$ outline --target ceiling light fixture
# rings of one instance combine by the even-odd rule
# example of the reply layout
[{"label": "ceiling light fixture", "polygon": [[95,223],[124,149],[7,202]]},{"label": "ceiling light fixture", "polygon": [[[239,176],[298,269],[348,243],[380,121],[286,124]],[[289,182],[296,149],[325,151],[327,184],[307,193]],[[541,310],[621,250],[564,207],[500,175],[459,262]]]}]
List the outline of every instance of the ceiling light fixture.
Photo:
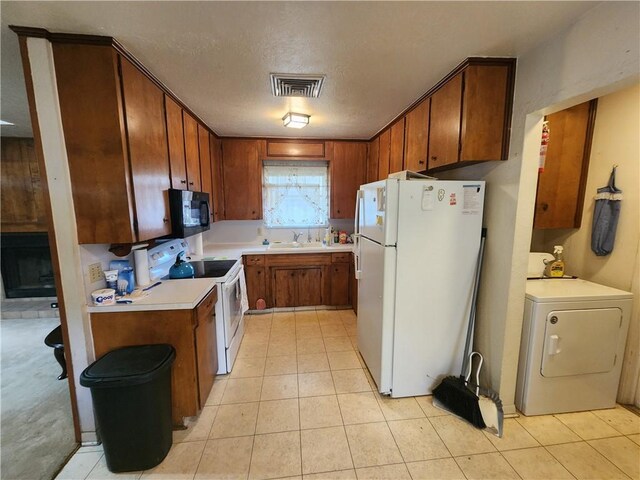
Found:
[{"label": "ceiling light fixture", "polygon": [[14,124],[13,123],[2,120],[0,120],[0,125],[5,126],[14,126]]},{"label": "ceiling light fixture", "polygon": [[304,127],[309,124],[310,116],[305,114],[291,112],[287,112],[282,119],[283,121],[283,125],[286,127],[299,129]]}]

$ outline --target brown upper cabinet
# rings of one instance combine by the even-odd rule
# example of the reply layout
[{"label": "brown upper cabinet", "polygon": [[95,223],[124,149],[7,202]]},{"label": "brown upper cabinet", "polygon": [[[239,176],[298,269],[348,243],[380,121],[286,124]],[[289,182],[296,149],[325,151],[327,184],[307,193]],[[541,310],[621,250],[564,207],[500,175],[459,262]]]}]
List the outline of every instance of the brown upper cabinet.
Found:
[{"label": "brown upper cabinet", "polygon": [[366,179],[367,183],[373,182],[378,180],[378,172],[379,150],[379,137],[377,137],[369,143],[369,146],[367,164],[367,177]]},{"label": "brown upper cabinet", "polygon": [[225,205],[225,220],[257,220],[262,218],[262,167],[259,153],[264,149],[264,140],[240,139],[222,139],[224,201]]},{"label": "brown upper cabinet", "polygon": [[188,189],[194,191],[201,191],[200,155],[199,150],[198,123],[191,115],[183,111],[184,133],[185,152],[186,162]]},{"label": "brown upper cabinet", "polygon": [[225,220],[224,203],[223,178],[222,151],[222,143],[220,139],[214,135],[210,133],[210,147],[212,178],[212,186],[214,193],[212,200],[212,209],[214,221]]},{"label": "brown upper cabinet", "polygon": [[379,135],[379,148],[378,171],[378,180],[382,180],[387,178],[390,172],[390,129],[387,129]]},{"label": "brown upper cabinet", "polygon": [[139,241],[160,237],[171,233],[171,225],[169,219],[168,196],[167,192],[170,187],[170,176],[164,108],[164,93],[129,61],[120,57],[123,92],[132,183],[134,193],[138,235]]},{"label": "brown upper cabinet", "polygon": [[484,161],[507,160],[513,92],[513,82],[516,62],[512,59],[468,59],[438,86],[431,98],[428,151],[428,170],[448,168]]},{"label": "brown upper cabinet", "polygon": [[460,137],[460,112],[462,100],[462,74],[458,74],[431,96],[431,112],[429,138],[429,159],[428,168],[431,169],[458,162],[458,157]]},{"label": "brown upper cabinet", "polygon": [[167,235],[171,228],[169,217],[167,191],[170,185],[167,133],[165,122],[164,95],[161,89],[110,45],[91,45],[54,42],[53,49],[60,106],[73,194],[79,243],[132,243]]},{"label": "brown upper cabinet", "polygon": [[367,143],[363,142],[347,142],[338,141],[330,142],[333,152],[333,156],[330,163],[331,177],[331,219],[344,219],[355,218],[355,203],[356,193],[360,186],[365,183],[366,175]]},{"label": "brown upper cabinet", "polygon": [[579,228],[581,224],[585,190],[597,104],[597,100],[592,100],[547,116],[550,133],[545,163],[543,172],[539,173],[535,209],[534,228],[541,229],[568,228]]},{"label": "brown upper cabinet", "polygon": [[[214,193],[212,183],[212,172],[211,155],[209,142],[210,140],[208,130],[198,123],[199,158],[201,181],[201,191],[209,194],[210,206],[214,200]],[[213,220],[213,211],[211,211],[211,220]]]},{"label": "brown upper cabinet", "polygon": [[[165,105],[169,154],[171,169],[171,182],[172,188],[206,192],[209,196],[212,207],[211,216],[213,221],[220,219],[216,212],[215,205],[218,201],[214,187],[218,183],[214,183],[214,157],[212,143],[214,137],[207,128],[198,122],[187,112],[183,110],[177,102],[165,94]],[[216,166],[220,166],[220,160],[218,155]]]},{"label": "brown upper cabinet", "polygon": [[403,117],[392,125],[390,129],[390,143],[389,166],[389,173],[395,173],[403,170],[404,143],[405,129],[405,118]]},{"label": "brown upper cabinet", "polygon": [[169,155],[171,174],[171,186],[175,189],[187,189],[187,174],[185,160],[185,155],[184,134],[182,108],[170,97],[165,94],[165,107]]},{"label": "brown upper cabinet", "polygon": [[266,156],[273,158],[282,158],[295,157],[296,159],[311,158],[325,158],[325,142],[319,141],[287,140],[267,140],[266,145]]},{"label": "brown upper cabinet", "polygon": [[429,116],[430,100],[428,97],[407,114],[405,118],[405,133],[404,156],[404,169],[414,171],[424,171],[427,167],[427,153],[429,130]]},{"label": "brown upper cabinet", "polygon": [[47,232],[47,225],[43,193],[41,185],[39,166],[35,152],[33,138],[2,137],[0,161],[2,174],[0,191],[2,192],[1,211],[1,224],[2,232]]}]

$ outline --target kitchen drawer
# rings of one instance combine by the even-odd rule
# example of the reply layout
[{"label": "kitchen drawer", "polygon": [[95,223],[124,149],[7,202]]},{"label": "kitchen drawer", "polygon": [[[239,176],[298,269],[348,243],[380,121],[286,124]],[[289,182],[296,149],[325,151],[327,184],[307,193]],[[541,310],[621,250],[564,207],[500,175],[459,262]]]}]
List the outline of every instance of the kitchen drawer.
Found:
[{"label": "kitchen drawer", "polygon": [[248,266],[264,265],[265,257],[264,255],[245,255],[244,257],[245,261],[245,265]]},{"label": "kitchen drawer", "polygon": [[214,309],[216,303],[218,298],[217,293],[217,288],[215,285],[213,288],[196,307],[196,317],[198,321],[208,315],[210,311]]},{"label": "kitchen drawer", "polygon": [[350,261],[350,252],[341,252],[339,253],[332,253],[331,255],[332,263],[349,263]]},{"label": "kitchen drawer", "polygon": [[307,254],[275,254],[267,255],[265,260],[267,266],[284,266],[305,267],[321,265],[329,265],[331,262],[331,258],[330,254],[318,253],[309,253]]}]

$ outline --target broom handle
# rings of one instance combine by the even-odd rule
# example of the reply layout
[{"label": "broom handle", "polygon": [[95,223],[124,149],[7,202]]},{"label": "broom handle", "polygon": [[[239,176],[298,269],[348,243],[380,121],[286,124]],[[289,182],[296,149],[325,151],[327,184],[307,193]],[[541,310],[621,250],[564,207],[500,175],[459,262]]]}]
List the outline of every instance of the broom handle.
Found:
[{"label": "broom handle", "polygon": [[461,372],[461,377],[465,376],[467,369],[469,360],[469,356],[474,328],[476,315],[476,308],[479,284],[484,252],[486,235],[486,228],[482,228],[479,251],[477,260],[474,284],[472,294],[472,302],[466,339],[464,354]]}]

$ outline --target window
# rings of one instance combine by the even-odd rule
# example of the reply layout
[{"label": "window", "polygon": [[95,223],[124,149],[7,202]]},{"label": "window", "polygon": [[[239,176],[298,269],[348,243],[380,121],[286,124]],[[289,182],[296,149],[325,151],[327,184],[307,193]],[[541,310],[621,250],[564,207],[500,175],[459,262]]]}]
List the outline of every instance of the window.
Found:
[{"label": "window", "polygon": [[329,197],[328,192],[328,163],[311,161],[306,162],[264,161],[263,168],[263,201],[264,219],[266,227],[315,227],[326,226],[328,222]]}]

